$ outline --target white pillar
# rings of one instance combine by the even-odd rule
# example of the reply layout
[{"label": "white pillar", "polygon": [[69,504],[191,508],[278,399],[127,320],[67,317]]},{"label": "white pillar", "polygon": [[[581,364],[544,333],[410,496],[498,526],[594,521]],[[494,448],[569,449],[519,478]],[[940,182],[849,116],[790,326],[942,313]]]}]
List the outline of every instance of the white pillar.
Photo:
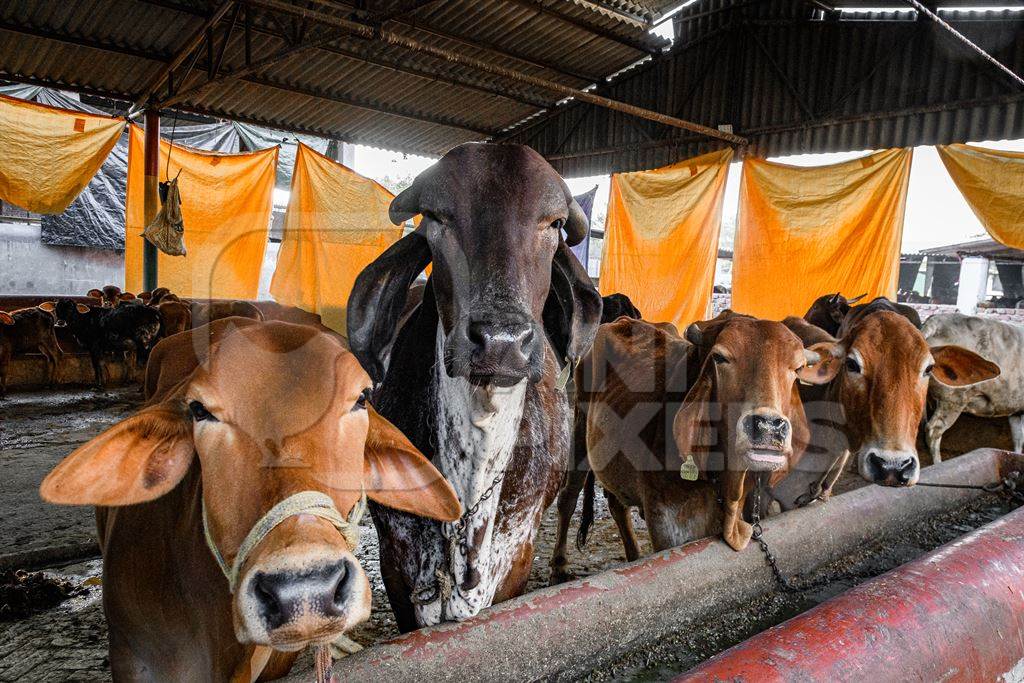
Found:
[{"label": "white pillar", "polygon": [[978,302],[985,298],[987,291],[989,272],[989,260],[981,257],[966,257],[961,261],[957,302],[958,311],[967,315],[973,315],[976,311]]},{"label": "white pillar", "polygon": [[341,142],[340,157],[339,161],[347,167],[350,168],[354,168],[355,156],[355,146],[346,142]]}]

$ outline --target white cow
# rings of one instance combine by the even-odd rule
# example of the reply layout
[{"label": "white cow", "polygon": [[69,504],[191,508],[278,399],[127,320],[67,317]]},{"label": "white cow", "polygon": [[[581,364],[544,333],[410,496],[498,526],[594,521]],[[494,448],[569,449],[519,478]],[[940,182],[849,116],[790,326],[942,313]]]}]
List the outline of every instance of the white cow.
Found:
[{"label": "white cow", "polygon": [[1008,417],[1012,434],[1014,450],[1021,453],[1024,446],[1024,364],[1021,357],[1024,352],[1024,328],[991,319],[954,313],[933,315],[923,325],[922,332],[930,346],[959,345],[975,352],[998,365],[1001,370],[1000,376],[965,387],[953,388],[932,380],[929,386],[929,398],[934,408],[926,427],[927,442],[934,462],[941,462],[940,445],[942,436],[963,412],[982,417]]}]

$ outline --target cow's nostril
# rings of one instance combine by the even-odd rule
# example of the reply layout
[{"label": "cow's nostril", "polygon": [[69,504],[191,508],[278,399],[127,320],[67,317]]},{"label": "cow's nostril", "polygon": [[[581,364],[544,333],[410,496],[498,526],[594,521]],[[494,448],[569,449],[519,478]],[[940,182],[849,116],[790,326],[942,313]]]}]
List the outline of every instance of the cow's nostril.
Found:
[{"label": "cow's nostril", "polygon": [[352,580],[354,572],[351,569],[347,560],[342,560],[338,565],[337,577],[332,597],[330,604],[326,606],[325,612],[332,616],[337,616],[344,612],[347,603],[351,595]]},{"label": "cow's nostril", "polygon": [[260,607],[263,618],[271,629],[278,628],[287,620],[278,592],[279,584],[276,577],[261,573],[258,573],[254,578],[252,584],[253,594]]}]

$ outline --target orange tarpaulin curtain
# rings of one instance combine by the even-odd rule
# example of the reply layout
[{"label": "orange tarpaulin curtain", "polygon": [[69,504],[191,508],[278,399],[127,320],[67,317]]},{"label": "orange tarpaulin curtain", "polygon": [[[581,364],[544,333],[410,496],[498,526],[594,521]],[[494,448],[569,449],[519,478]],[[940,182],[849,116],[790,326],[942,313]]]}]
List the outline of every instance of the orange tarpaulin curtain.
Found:
[{"label": "orange tarpaulin curtain", "polygon": [[1024,248],[1024,153],[993,150],[962,144],[937,147],[941,159],[958,188],[979,220],[991,236],[1004,245],[1018,249]]},{"label": "orange tarpaulin curtain", "polygon": [[732,149],[726,149],[697,157],[655,170],[612,175],[599,284],[603,294],[622,293],[629,297],[647,320],[673,323],[681,329],[692,322],[706,317],[712,291],[717,255],[723,197]]},{"label": "orange tarpaulin curtain", "polygon": [[751,158],[744,161],[740,195],[739,215],[734,253],[732,308],[736,311],[770,319],[780,319],[790,315],[803,315],[817,296],[838,291],[850,298],[859,295],[895,297],[907,190],[912,156],[911,149],[891,149],[842,163],[819,167],[798,167]]},{"label": "orange tarpaulin curtain", "polygon": [[321,315],[323,324],[344,335],[346,331],[345,307],[356,277],[365,267],[402,236],[403,229],[390,223],[387,210],[394,196],[382,186],[300,143],[297,152],[282,242],[270,292],[279,303],[290,305]]},{"label": "orange tarpaulin curtain", "polygon": [[58,214],[66,210],[97,172],[122,133],[125,125],[124,119],[66,110],[0,95],[0,199],[32,212],[43,214]]},{"label": "orange tarpaulin curtain", "polygon": [[[259,278],[268,234],[278,151],[277,147],[251,153],[224,154],[185,147],[160,139],[159,180],[179,176],[186,257],[174,257],[158,253],[158,284],[184,297],[255,299],[258,293]],[[144,130],[134,124],[130,130],[126,216],[125,280],[128,291],[138,292],[142,285],[142,233],[144,226]]]}]

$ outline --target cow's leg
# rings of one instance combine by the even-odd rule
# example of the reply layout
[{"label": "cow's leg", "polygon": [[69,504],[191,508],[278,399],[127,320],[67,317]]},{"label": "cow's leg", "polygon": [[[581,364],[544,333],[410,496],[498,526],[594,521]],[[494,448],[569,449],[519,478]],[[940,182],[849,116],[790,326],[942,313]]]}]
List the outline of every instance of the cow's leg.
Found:
[{"label": "cow's leg", "polygon": [[11,350],[9,346],[5,344],[0,344],[0,399],[4,398],[6,394],[7,375],[11,356]]},{"label": "cow's leg", "polygon": [[565,483],[558,495],[557,502],[558,523],[555,542],[550,563],[549,585],[554,585],[576,578],[568,569],[567,552],[567,541],[572,518],[576,510],[579,495],[583,488],[586,480],[586,472],[573,470],[567,473]]},{"label": "cow's leg", "polygon": [[90,350],[90,357],[94,372],[95,385],[94,385],[97,390],[103,390],[105,385],[104,378],[104,372],[102,362],[102,357],[101,352]]},{"label": "cow's leg", "polygon": [[48,340],[44,340],[39,346],[38,349],[45,359],[46,363],[46,384],[48,388],[54,389],[57,381],[58,367],[62,363],[63,355],[59,348],[53,348],[57,345]]},{"label": "cow's leg", "polygon": [[942,436],[953,424],[961,413],[961,408],[946,401],[939,401],[927,425],[926,432],[928,444],[933,464],[942,462],[940,449]]},{"label": "cow's leg", "polygon": [[616,524],[624,546],[626,560],[631,562],[637,560],[640,556],[640,548],[632,522],[630,511],[615,495],[606,490],[605,493],[610,513]]},{"label": "cow's leg", "polygon": [[1009,421],[1012,435],[1014,451],[1018,453],[1024,453],[1024,414],[1020,413],[1009,416]]}]

